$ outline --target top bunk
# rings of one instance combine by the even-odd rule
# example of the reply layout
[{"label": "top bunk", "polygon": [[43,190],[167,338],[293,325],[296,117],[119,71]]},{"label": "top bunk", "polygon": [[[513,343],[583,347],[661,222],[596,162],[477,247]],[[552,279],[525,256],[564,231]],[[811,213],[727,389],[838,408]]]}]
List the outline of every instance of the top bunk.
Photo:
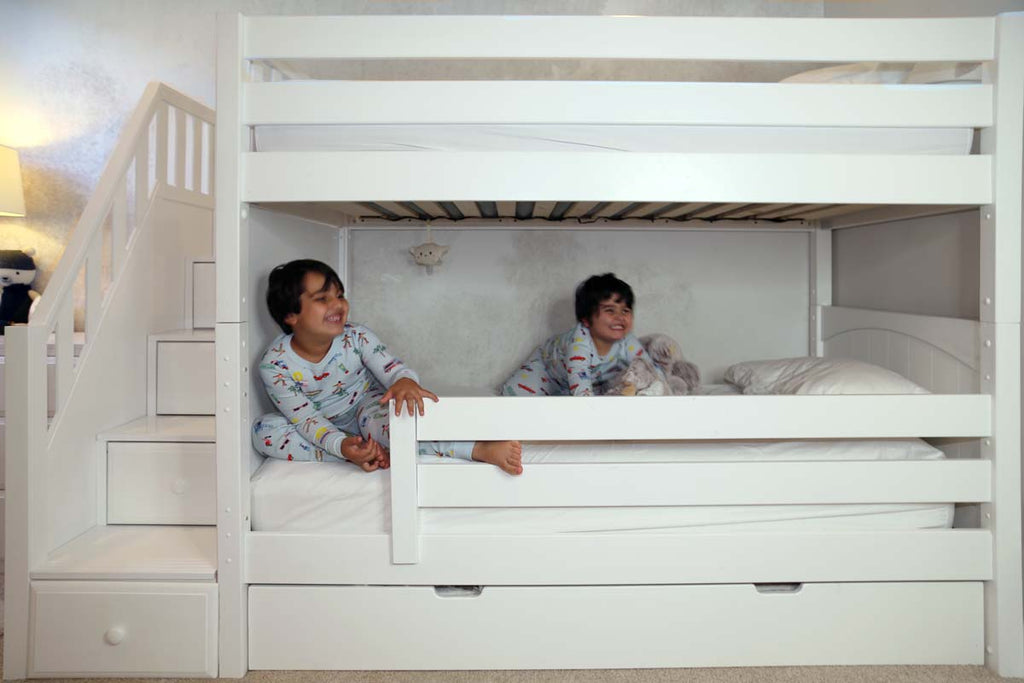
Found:
[{"label": "top bunk", "polygon": [[1021,87],[1024,32],[1020,15],[959,19],[822,19],[584,16],[437,17],[433,16],[247,17],[232,15],[221,20],[221,53],[238,57],[221,61],[219,108],[225,122],[241,127],[240,136],[223,135],[217,157],[239,157],[241,201],[285,207],[313,203],[358,220],[460,221],[466,219],[574,221],[823,221],[829,228],[850,223],[882,206],[920,213],[937,213],[991,204],[1000,164],[993,165],[996,124],[1009,121],[1004,136],[1020,136],[1021,115],[1012,96],[1001,106],[998,92]]}]

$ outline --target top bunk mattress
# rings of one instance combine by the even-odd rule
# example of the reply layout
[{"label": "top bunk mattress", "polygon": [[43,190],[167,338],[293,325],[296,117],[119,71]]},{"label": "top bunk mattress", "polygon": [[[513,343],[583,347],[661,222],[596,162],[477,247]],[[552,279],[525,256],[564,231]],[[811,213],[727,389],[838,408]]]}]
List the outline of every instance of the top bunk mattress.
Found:
[{"label": "top bunk mattress", "polygon": [[350,151],[355,152],[399,151],[470,152],[505,151],[557,151],[706,153],[901,154],[965,155],[971,152],[974,130],[969,128],[865,128],[737,126],[619,125],[397,125],[263,125],[254,127],[253,144],[256,152]]},{"label": "top bunk mattress", "polygon": [[[780,531],[860,529],[891,530],[951,527],[953,520],[953,504],[870,504],[862,505],[793,505],[537,508],[425,508],[420,511],[421,533],[432,534],[670,533],[711,532],[734,530]],[[349,534],[390,534],[390,476],[383,470],[367,473],[347,463],[292,462],[269,459],[251,476],[251,515],[253,531]],[[634,442],[524,443],[524,477],[530,477],[530,468],[555,463],[890,460],[941,460],[942,452],[917,439],[714,442]],[[490,467],[453,459],[419,456],[421,467]]]}]

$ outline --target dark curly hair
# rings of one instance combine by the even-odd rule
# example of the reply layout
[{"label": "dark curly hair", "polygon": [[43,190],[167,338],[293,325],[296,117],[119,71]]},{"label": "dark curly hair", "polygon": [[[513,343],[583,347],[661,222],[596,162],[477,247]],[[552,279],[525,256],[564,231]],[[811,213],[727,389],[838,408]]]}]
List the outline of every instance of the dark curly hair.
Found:
[{"label": "dark curly hair", "polygon": [[318,273],[324,276],[325,281],[321,291],[327,291],[333,284],[344,294],[344,286],[334,269],[322,262],[310,259],[299,259],[277,266],[270,272],[266,300],[270,314],[285,333],[292,333],[292,327],[283,321],[290,313],[299,314],[301,310],[301,296],[304,291],[304,279],[307,273]]},{"label": "dark curly hair", "polygon": [[599,275],[593,275],[578,285],[575,292],[575,309],[576,319],[581,322],[588,320],[597,312],[600,304],[615,295],[619,295],[629,308],[634,308],[634,295],[630,286],[625,282],[619,279],[611,272]]}]

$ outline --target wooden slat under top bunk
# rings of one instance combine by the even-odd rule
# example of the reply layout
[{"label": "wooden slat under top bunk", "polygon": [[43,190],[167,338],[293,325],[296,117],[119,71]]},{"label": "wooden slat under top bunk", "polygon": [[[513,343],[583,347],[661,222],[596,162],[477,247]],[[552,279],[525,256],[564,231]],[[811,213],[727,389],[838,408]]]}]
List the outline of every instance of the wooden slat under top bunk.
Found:
[{"label": "wooden slat under top bunk", "polygon": [[[337,218],[362,222],[381,222],[434,221],[456,224],[465,221],[509,220],[589,223],[621,221],[648,221],[668,224],[697,222],[736,224],[755,222],[777,224],[813,221],[826,221],[880,210],[876,205],[848,204],[785,204],[617,202],[550,202],[501,201],[493,202],[436,201],[366,202],[268,203],[265,207],[306,216],[314,206],[318,217],[333,215]],[[960,206],[914,207],[910,214],[927,215],[959,211],[965,208]]]}]

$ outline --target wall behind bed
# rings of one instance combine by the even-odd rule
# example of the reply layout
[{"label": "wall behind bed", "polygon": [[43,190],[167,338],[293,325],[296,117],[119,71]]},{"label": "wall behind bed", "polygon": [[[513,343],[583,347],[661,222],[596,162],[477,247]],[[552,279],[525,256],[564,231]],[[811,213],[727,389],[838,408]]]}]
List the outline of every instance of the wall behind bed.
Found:
[{"label": "wall behind bed", "polygon": [[739,360],[807,354],[808,233],[753,230],[569,230],[561,227],[536,230],[433,230],[433,239],[452,248],[432,274],[413,263],[407,249],[426,240],[425,230],[362,229],[351,230],[349,277],[351,319],[366,324],[420,373],[425,385],[447,391],[465,389],[486,394],[505,379],[540,341],[575,324],[572,297],[576,284],[592,273],[612,271],[631,284],[637,297],[635,330],[639,334],[662,332],[674,336],[709,381],[719,381],[726,366]]}]

